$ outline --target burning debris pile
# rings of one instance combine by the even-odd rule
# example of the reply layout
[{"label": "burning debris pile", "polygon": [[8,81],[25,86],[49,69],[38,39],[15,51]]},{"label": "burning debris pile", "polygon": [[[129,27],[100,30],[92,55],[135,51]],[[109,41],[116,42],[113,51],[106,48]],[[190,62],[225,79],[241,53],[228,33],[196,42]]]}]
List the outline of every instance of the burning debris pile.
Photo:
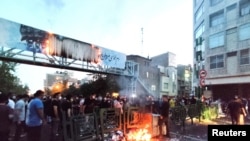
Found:
[{"label": "burning debris pile", "polygon": [[105,137],[104,141],[126,141],[123,131],[118,130],[114,132],[110,132],[106,138]]},{"label": "burning debris pile", "polygon": [[147,128],[144,128],[140,129],[131,129],[127,135],[127,141],[150,141],[152,136],[149,132]]}]

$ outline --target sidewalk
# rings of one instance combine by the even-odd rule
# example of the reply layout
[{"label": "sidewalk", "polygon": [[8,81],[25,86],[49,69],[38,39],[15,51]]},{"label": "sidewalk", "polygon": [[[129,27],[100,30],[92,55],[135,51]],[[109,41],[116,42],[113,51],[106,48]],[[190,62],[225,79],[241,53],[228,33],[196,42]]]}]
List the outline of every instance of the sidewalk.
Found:
[{"label": "sidewalk", "polygon": [[[207,125],[229,125],[231,124],[231,120],[230,117],[222,117],[218,118],[210,120],[201,120],[200,123],[198,119],[194,119],[193,126],[190,119],[186,120],[186,125],[184,131],[183,128],[179,125],[177,125],[171,124],[170,128],[171,132],[170,132],[173,139],[173,140],[180,141],[207,141]],[[246,125],[250,125],[250,119],[246,118],[245,119],[245,123]]]}]

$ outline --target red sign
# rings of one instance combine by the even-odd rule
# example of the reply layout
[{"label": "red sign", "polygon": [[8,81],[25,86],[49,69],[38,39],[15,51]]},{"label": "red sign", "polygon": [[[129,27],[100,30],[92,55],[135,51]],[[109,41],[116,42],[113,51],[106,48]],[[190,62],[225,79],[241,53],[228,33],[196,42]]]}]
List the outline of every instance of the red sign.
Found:
[{"label": "red sign", "polygon": [[207,75],[207,71],[203,69],[199,71],[199,74],[200,78],[205,78]]},{"label": "red sign", "polygon": [[205,86],[205,78],[200,78],[200,84],[201,88],[203,86]]}]

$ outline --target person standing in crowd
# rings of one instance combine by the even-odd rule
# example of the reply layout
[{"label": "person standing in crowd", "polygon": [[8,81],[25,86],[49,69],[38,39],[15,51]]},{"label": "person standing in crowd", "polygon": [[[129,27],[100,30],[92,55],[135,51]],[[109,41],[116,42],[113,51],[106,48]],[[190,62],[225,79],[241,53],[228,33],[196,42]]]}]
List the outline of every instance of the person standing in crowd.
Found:
[{"label": "person standing in crowd", "polygon": [[96,105],[96,94],[92,94],[92,95],[89,96],[91,97],[86,98],[83,105],[83,114],[87,114],[95,112],[94,111],[94,109]]},{"label": "person standing in crowd", "polygon": [[61,107],[63,114],[62,112],[62,117],[66,117],[65,118],[67,121],[72,115],[72,95],[68,94],[67,96],[66,94],[66,100],[62,102]]},{"label": "person standing in crowd", "polygon": [[15,101],[11,98],[13,94],[10,92],[8,94],[8,104],[7,105],[14,110],[15,106]]},{"label": "person standing in crowd", "polygon": [[60,97],[60,93],[55,93],[52,97],[52,108],[51,106],[52,110],[52,118],[51,139],[52,141],[56,139],[56,138],[59,134],[59,129],[61,121],[62,114],[61,111]]},{"label": "person standing in crowd", "polygon": [[[62,115],[62,121],[70,120],[70,119],[72,115],[72,96],[71,94],[67,94],[66,97],[65,101],[64,99],[63,102],[61,103]],[[62,127],[66,129],[63,130],[63,135],[66,136],[71,136],[69,137],[73,136],[71,134],[71,127],[69,125],[63,124],[63,121],[62,123]]]},{"label": "person standing in crowd", "polygon": [[191,95],[190,104],[196,104],[197,100],[196,100],[194,95]]},{"label": "person standing in crowd", "polygon": [[7,105],[8,103],[8,96],[5,94],[1,93],[0,96],[0,114],[1,112],[0,117],[0,140],[3,141],[8,141],[10,131],[10,127],[12,123],[12,119],[14,115],[14,113],[13,109],[12,109]]},{"label": "person standing in crowd", "polygon": [[120,113],[123,114],[123,105],[121,104],[121,100],[119,95],[114,101],[113,104],[114,102],[113,106],[114,104],[114,108],[120,109]]},{"label": "person standing in crowd", "polygon": [[26,101],[28,101],[29,96],[26,94],[22,94],[24,95],[20,95],[19,94],[18,99],[15,105],[15,121],[16,125],[15,136],[15,141],[19,141],[20,140],[20,136],[23,134],[21,133],[26,131],[25,124],[26,110],[25,112]]},{"label": "person standing in crowd", "polygon": [[162,98],[162,103],[160,109],[159,127],[160,137],[161,137],[165,136],[163,134],[163,124],[165,124],[166,132],[166,133],[165,137],[170,138],[169,123],[169,112],[170,106],[169,102],[168,97],[167,95],[163,95]]},{"label": "person standing in crowd", "polygon": [[[232,125],[234,125],[245,124],[240,122],[241,115],[245,116],[244,117],[246,116],[246,112],[244,106],[243,108],[243,104],[241,100],[238,96],[235,96],[233,100],[229,102],[228,107],[228,108],[231,118]],[[242,122],[244,122],[243,120]]]},{"label": "person standing in crowd", "polygon": [[34,93],[34,97],[29,103],[27,109],[27,117],[26,121],[27,129],[27,141],[39,141],[41,140],[41,136],[42,124],[45,123],[46,123],[44,116],[44,106],[42,100],[44,93],[42,90],[37,90],[35,94]]}]

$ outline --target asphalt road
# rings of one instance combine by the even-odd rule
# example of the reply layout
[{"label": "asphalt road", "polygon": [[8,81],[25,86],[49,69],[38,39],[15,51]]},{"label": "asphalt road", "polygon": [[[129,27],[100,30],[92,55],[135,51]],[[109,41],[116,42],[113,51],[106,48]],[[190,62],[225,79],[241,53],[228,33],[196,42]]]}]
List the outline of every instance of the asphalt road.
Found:
[{"label": "asphalt road", "polygon": [[[191,120],[186,120],[185,125],[186,125],[184,129],[181,125],[173,124],[171,121],[170,128],[171,139],[162,139],[154,138],[150,141],[207,141],[207,125],[230,125],[231,123],[230,118],[228,117],[222,117],[224,118],[219,118],[212,120],[202,120],[200,123],[198,120],[194,120],[194,122],[195,123],[191,124]],[[50,132],[51,134],[50,125],[48,124],[46,125],[44,125],[42,131],[42,137],[41,141],[51,141],[50,138]],[[58,136],[56,140],[53,141],[63,141],[61,134],[60,136]],[[250,125],[250,119],[246,119],[246,120],[245,124]],[[26,141],[26,137],[22,137],[21,139],[20,137],[20,141]],[[11,137],[10,141],[13,141]]]}]

